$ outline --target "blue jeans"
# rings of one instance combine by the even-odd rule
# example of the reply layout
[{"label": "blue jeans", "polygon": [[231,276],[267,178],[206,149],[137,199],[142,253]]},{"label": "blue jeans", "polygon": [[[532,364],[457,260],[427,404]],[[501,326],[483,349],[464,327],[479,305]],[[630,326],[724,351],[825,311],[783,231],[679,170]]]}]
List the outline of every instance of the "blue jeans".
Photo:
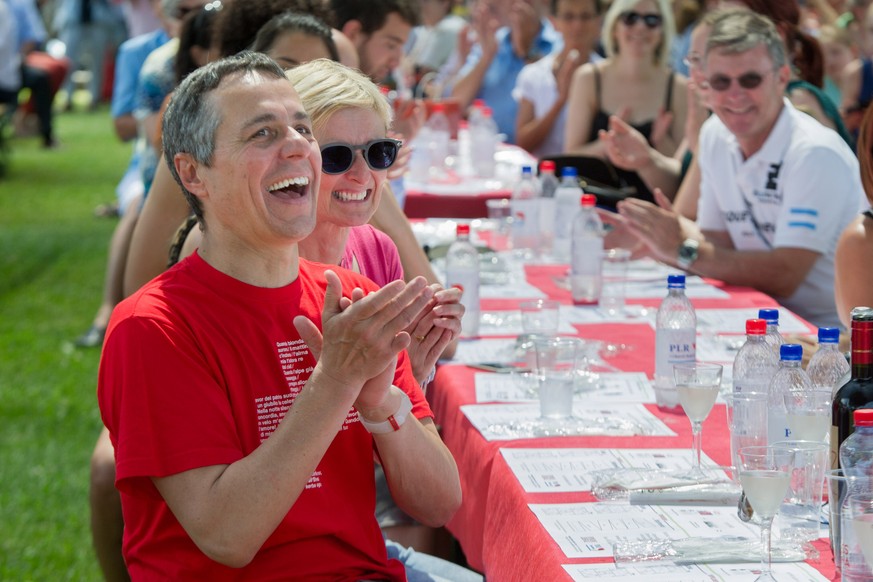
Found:
[{"label": "blue jeans", "polygon": [[453,563],[427,554],[417,553],[411,548],[407,548],[393,541],[386,540],[386,546],[388,558],[398,560],[405,565],[408,582],[481,582],[485,579],[475,572]]}]

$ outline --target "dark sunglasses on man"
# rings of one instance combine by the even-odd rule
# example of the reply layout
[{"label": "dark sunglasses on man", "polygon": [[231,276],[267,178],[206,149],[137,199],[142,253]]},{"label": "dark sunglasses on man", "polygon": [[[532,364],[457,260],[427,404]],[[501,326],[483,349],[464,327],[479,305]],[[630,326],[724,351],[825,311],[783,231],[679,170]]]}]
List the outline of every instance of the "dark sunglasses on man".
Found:
[{"label": "dark sunglasses on man", "polygon": [[[741,88],[749,90],[755,89],[760,86],[764,78],[763,74],[756,72],[749,72],[735,78]],[[709,78],[706,83],[708,87],[718,92],[723,92],[729,89],[733,82],[734,78],[721,74],[716,74]]]},{"label": "dark sunglasses on man", "polygon": [[646,27],[650,29],[655,29],[661,26],[663,20],[661,15],[656,13],[648,13],[644,14],[634,11],[628,11],[620,14],[619,19],[628,27],[633,27],[638,21],[642,20]]},{"label": "dark sunglasses on man", "polygon": [[340,174],[349,170],[353,166],[355,153],[358,149],[363,151],[363,157],[369,168],[377,171],[389,169],[396,160],[399,149],[402,145],[401,141],[389,138],[384,138],[371,141],[365,144],[356,145],[340,142],[328,144],[321,148],[322,162],[322,172],[326,174]]}]

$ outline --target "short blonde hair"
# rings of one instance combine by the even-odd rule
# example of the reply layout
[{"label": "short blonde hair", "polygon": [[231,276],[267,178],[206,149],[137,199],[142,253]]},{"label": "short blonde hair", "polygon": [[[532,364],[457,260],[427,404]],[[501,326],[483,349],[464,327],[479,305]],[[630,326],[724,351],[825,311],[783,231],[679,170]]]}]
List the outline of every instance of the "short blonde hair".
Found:
[{"label": "short blonde hair", "polygon": [[304,108],[310,117],[316,130],[323,126],[332,114],[342,109],[351,108],[360,108],[375,111],[385,123],[386,130],[390,127],[392,119],[392,110],[386,98],[371,80],[358,71],[334,61],[326,59],[316,59],[286,71],[286,77],[290,80],[301,99]]},{"label": "short blonde hair", "polygon": [[[613,34],[620,15],[631,10],[643,0],[613,0],[604,19],[602,34],[603,43],[607,57],[612,58],[619,54],[618,47]],[[662,21],[661,30],[662,38],[655,54],[655,64],[664,66],[669,62],[670,48],[676,33],[675,21],[669,0],[654,0],[657,5]]]}]

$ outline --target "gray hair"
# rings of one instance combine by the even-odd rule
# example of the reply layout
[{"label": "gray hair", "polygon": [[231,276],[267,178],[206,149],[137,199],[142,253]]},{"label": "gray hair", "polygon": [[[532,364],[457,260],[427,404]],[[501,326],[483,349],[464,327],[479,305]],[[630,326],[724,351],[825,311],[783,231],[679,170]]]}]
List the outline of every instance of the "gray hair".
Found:
[{"label": "gray hair", "polygon": [[747,9],[732,9],[726,11],[718,16],[713,23],[706,45],[706,57],[714,50],[729,54],[737,54],[746,52],[755,48],[760,45],[764,45],[773,63],[774,69],[778,70],[787,63],[786,51],[781,37],[772,21],[766,17]]},{"label": "gray hair", "polygon": [[182,81],[173,93],[163,118],[162,131],[162,144],[165,160],[175,180],[181,187],[192,210],[204,228],[203,211],[199,200],[185,188],[175,167],[175,156],[180,153],[189,153],[197,163],[211,167],[215,150],[215,135],[222,119],[222,112],[216,110],[214,101],[209,94],[219,87],[223,80],[231,76],[241,76],[249,74],[285,80],[284,70],[265,54],[248,51],[243,52],[208,64],[197,69]]}]

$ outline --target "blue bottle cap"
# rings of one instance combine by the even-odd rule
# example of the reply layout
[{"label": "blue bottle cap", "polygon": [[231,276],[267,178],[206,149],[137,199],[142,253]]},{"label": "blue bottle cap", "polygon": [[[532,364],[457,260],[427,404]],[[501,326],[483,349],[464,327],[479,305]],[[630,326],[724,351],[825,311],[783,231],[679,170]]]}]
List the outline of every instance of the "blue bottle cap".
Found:
[{"label": "blue bottle cap", "polygon": [[685,275],[668,275],[668,288],[685,288]]},{"label": "blue bottle cap", "polygon": [[779,318],[779,309],[759,309],[758,318],[763,319],[769,324],[778,324]]},{"label": "blue bottle cap", "polygon": [[829,327],[820,327],[818,330],[818,339],[819,343],[830,343],[835,344],[839,343],[839,328]]},{"label": "blue bottle cap", "polygon": [[532,167],[530,166],[523,166],[522,169],[522,175],[531,174],[532,174]]},{"label": "blue bottle cap", "polygon": [[570,166],[566,166],[562,168],[561,177],[578,177],[578,172],[576,167]]},{"label": "blue bottle cap", "polygon": [[783,361],[800,361],[802,358],[802,346],[798,344],[782,344],[780,347],[780,359]]}]

